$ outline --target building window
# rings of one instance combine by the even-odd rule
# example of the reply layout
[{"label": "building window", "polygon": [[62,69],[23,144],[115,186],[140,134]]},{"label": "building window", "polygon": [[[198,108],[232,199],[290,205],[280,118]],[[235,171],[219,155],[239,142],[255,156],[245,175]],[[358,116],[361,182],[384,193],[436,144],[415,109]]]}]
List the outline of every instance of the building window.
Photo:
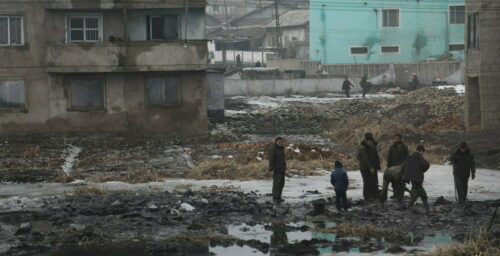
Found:
[{"label": "building window", "polygon": [[449,51],[463,51],[464,49],[464,44],[449,44]]},{"label": "building window", "polygon": [[26,105],[26,93],[25,82],[22,80],[0,80],[0,109],[24,109]]},{"label": "building window", "polygon": [[147,36],[148,40],[175,40],[179,38],[180,24],[178,15],[163,15],[161,16],[148,16],[148,34]]},{"label": "building window", "polygon": [[22,16],[4,16],[0,15],[0,45],[4,46],[19,45],[23,45],[23,20]]},{"label": "building window", "polygon": [[81,15],[73,14],[69,14],[68,17],[68,36],[69,42],[96,42],[101,41],[102,37],[102,28],[101,15],[95,14],[85,14]]},{"label": "building window", "polygon": [[174,106],[179,105],[179,87],[178,80],[173,78],[152,78],[147,80],[147,93],[148,105],[153,106]]},{"label": "building window", "polygon": [[367,55],[368,53],[368,47],[360,46],[362,47],[350,47],[350,54],[353,55]]},{"label": "building window", "polygon": [[399,46],[381,46],[381,52],[384,53],[396,54],[399,53]]},{"label": "building window", "polygon": [[104,108],[104,90],[105,88],[103,79],[69,79],[70,99],[70,108],[74,109],[95,110]]},{"label": "building window", "polygon": [[455,6],[449,6],[449,23],[452,24],[464,24],[465,20],[465,6],[463,5],[459,5]]},{"label": "building window", "polygon": [[382,12],[382,27],[399,27],[399,9],[383,9]]},{"label": "building window", "polygon": [[479,34],[477,30],[477,28],[479,21],[479,14],[475,13],[477,14],[474,14],[468,15],[468,24],[467,39],[468,43],[467,48],[470,49],[478,48],[479,46]]}]

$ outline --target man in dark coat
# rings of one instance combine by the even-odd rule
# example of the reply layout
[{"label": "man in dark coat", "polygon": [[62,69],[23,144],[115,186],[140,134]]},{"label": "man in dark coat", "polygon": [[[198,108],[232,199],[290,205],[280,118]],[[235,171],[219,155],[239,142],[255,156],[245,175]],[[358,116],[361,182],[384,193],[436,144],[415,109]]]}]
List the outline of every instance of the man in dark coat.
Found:
[{"label": "man in dark coat", "polygon": [[339,161],[335,161],[334,167],[334,171],[332,171],[331,176],[331,183],[334,188],[335,193],[336,197],[336,208],[340,211],[344,210],[347,211],[348,209],[348,205],[347,198],[346,194],[349,183],[348,175],[343,168],[343,164]]},{"label": "man in dark coat", "polygon": [[[392,168],[390,167],[402,165],[405,160],[409,154],[408,147],[404,144],[402,140],[403,136],[400,134],[396,134],[394,137],[394,142],[390,147],[387,159],[387,168]],[[405,183],[403,182],[400,184],[396,182],[392,182],[393,193],[393,197],[400,197],[404,195]],[[399,185],[402,185],[403,195],[395,192],[401,192]]]},{"label": "man in dark coat", "polygon": [[371,83],[367,81],[367,74],[364,74],[360,82],[360,86],[362,87],[362,97],[365,98],[365,95],[369,92],[372,85]]},{"label": "man in dark coat", "polygon": [[346,77],[343,83],[342,87],[342,91],[345,93],[346,97],[350,97],[350,90],[353,85],[352,84],[348,79],[347,77]]},{"label": "man in dark coat", "polygon": [[453,165],[453,171],[455,186],[458,196],[458,200],[459,204],[463,204],[466,201],[468,189],[468,181],[470,176],[474,181],[476,168],[474,158],[466,142],[462,142],[456,152],[452,154],[451,158],[451,162]]},{"label": "man in dark coat", "polygon": [[363,180],[363,196],[365,200],[370,201],[377,200],[379,192],[378,189],[378,180],[377,171],[381,169],[380,165],[380,161],[377,149],[377,143],[371,133],[366,133],[365,138],[361,143],[358,152],[357,156]]},{"label": "man in dark coat", "polygon": [[273,172],[273,186],[272,190],[273,200],[278,203],[284,201],[281,197],[285,181],[286,163],[284,144],[284,139],[280,137],[277,137],[274,144],[271,147],[269,154],[269,171]]},{"label": "man in dark coat", "polygon": [[387,168],[389,168],[393,166],[397,166],[403,164],[403,163],[408,156],[409,154],[408,147],[403,143],[401,134],[396,134],[394,138],[394,142],[391,146],[389,150],[388,158],[387,159]]},{"label": "man in dark coat", "polygon": [[420,197],[426,210],[429,211],[428,197],[424,188],[423,189],[424,173],[431,167],[428,161],[424,159],[423,155],[425,152],[425,148],[421,145],[419,145],[416,152],[415,152],[406,159],[403,165],[403,181],[407,181],[411,182],[412,186],[410,194],[410,201],[408,207],[412,208],[417,199]]}]

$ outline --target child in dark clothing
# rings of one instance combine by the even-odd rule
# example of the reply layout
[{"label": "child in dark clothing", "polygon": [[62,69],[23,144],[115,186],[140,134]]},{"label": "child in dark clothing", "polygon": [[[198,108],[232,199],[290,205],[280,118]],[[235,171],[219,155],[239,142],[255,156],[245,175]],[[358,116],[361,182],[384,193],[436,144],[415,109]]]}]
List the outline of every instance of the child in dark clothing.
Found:
[{"label": "child in dark clothing", "polygon": [[343,208],[346,212],[348,210],[348,206],[346,194],[347,188],[348,188],[349,182],[347,174],[343,169],[343,164],[339,161],[335,161],[335,168],[333,172],[332,170],[331,177],[331,183],[334,187],[335,192],[336,196],[336,208],[341,212]]}]

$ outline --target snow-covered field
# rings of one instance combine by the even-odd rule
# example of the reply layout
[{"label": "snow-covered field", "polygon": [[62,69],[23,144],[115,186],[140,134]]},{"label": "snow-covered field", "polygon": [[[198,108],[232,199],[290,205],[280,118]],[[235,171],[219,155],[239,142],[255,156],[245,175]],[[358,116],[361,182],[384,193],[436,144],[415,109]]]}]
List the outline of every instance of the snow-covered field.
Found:
[{"label": "snow-covered field", "polygon": [[[163,182],[156,182],[144,184],[130,184],[119,182],[110,182],[98,184],[83,181],[79,181],[69,184],[49,183],[27,184],[0,184],[0,211],[12,211],[17,208],[30,207],[37,207],[34,197],[57,195],[70,191],[75,186],[85,184],[94,185],[110,191],[128,190],[133,191],[147,190],[164,191],[174,191],[178,185],[192,185],[191,189],[196,190],[211,186],[233,186],[244,192],[255,192],[261,195],[263,200],[271,200],[270,196],[265,194],[271,194],[272,182],[264,180],[245,181],[215,180],[169,179]],[[285,201],[292,203],[310,201],[320,198],[332,197],[333,192],[329,183],[329,174],[325,172],[324,176],[297,177],[287,178],[283,194]],[[431,201],[442,195],[449,200],[454,200],[455,194],[451,166],[433,165],[426,174],[424,184]],[[477,200],[500,199],[500,194],[500,171],[478,169],[475,180],[469,180],[469,200]],[[359,171],[348,172],[351,183],[351,188],[348,192],[348,199],[362,199],[362,179]],[[379,182],[382,183],[382,173],[379,173]],[[317,190],[320,194],[307,192]]]}]

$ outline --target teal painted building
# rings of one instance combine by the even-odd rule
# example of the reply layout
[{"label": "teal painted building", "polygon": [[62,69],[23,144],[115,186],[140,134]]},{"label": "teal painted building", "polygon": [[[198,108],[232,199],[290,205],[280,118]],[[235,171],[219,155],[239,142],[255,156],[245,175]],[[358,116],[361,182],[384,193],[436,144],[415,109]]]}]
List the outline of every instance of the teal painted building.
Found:
[{"label": "teal painted building", "polygon": [[311,0],[310,7],[310,59],[320,61],[324,64],[365,63],[407,63],[421,61],[433,58],[439,58],[449,55],[456,59],[464,59],[464,0]]}]

